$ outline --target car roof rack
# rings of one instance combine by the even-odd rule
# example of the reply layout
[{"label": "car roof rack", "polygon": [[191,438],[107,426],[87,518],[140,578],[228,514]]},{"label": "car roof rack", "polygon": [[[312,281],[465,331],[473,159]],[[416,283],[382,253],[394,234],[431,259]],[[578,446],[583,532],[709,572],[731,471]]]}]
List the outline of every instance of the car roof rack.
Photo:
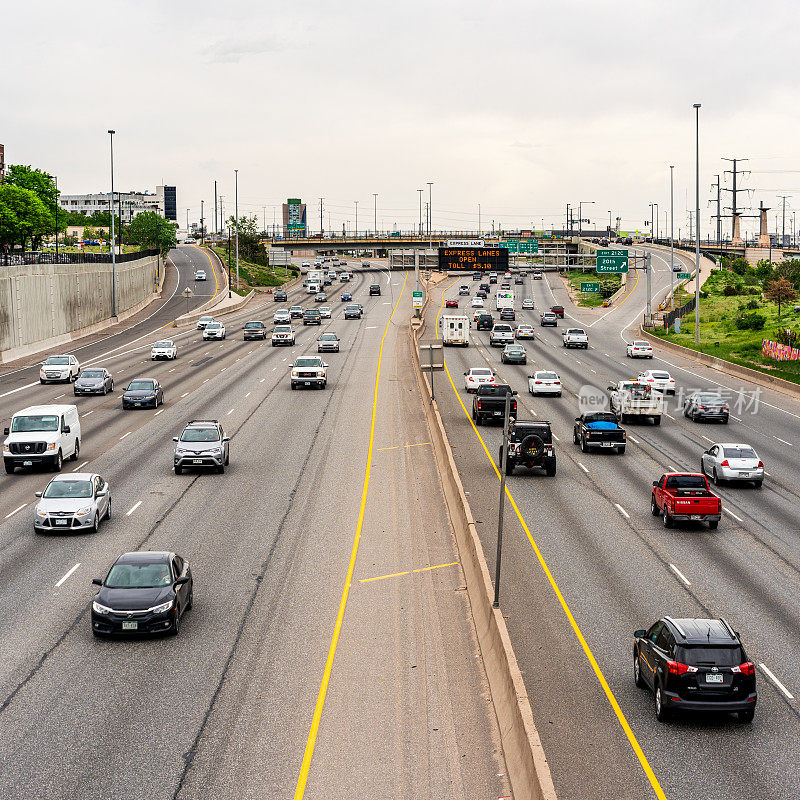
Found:
[{"label": "car roof rack", "polygon": [[673,625],[682,637],[687,638],[687,636],[685,632],[677,622],[671,617],[665,615],[664,619]]},{"label": "car roof rack", "polygon": [[218,424],[218,420],[214,419],[199,419],[195,420],[192,420],[187,423],[187,425],[204,424],[211,424],[215,425]]},{"label": "car roof rack", "polygon": [[720,617],[720,621],[726,629],[729,634],[732,640],[736,640],[736,636],[735,632],[724,617]]}]

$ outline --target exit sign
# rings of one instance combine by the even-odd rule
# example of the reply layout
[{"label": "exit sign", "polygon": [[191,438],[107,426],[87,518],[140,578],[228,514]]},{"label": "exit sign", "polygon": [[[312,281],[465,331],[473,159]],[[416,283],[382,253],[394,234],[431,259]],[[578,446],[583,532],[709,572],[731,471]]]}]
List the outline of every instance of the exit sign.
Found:
[{"label": "exit sign", "polygon": [[580,291],[583,293],[599,293],[600,289],[600,282],[582,282],[580,285]]},{"label": "exit sign", "polygon": [[628,251],[623,249],[598,249],[597,253],[596,270],[599,273],[628,273]]},{"label": "exit sign", "polygon": [[691,278],[691,274],[687,272],[679,272],[681,273],[677,273],[677,279],[680,280],[687,280]]}]

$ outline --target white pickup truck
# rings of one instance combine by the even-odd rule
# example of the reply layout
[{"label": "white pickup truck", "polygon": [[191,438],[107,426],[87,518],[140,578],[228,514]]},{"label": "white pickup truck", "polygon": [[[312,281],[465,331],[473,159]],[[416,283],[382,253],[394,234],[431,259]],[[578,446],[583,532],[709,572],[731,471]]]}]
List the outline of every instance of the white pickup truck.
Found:
[{"label": "white pickup truck", "polygon": [[495,347],[500,347],[514,343],[514,332],[512,326],[505,323],[496,323],[493,327],[490,333],[490,346]]},{"label": "white pickup truck", "polygon": [[616,413],[622,423],[631,420],[641,420],[648,417],[652,419],[654,425],[660,425],[662,416],[664,412],[664,394],[654,389],[648,384],[638,380],[624,380],[608,386],[610,405],[611,410]]},{"label": "white pickup truck", "polygon": [[563,346],[567,348],[579,348],[588,349],[588,335],[585,330],[573,328],[564,330],[563,335]]}]

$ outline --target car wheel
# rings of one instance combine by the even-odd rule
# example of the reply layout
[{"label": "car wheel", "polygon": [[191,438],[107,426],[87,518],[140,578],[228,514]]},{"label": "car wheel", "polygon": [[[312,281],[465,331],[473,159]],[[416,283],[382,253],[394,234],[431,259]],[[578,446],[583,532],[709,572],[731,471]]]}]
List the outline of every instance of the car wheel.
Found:
[{"label": "car wheel", "polygon": [[661,423],[661,416],[655,416],[651,419],[653,419],[653,424],[658,427]]},{"label": "car wheel", "polygon": [[106,512],[105,517],[106,520],[110,520],[112,515],[111,502],[111,500],[109,499]]},{"label": "car wheel", "polygon": [[577,432],[574,428],[573,431],[573,443],[577,445],[578,443],[579,445],[579,437]]},{"label": "car wheel", "polygon": [[291,388],[292,390],[296,390],[296,385],[293,381],[291,384]]},{"label": "car wheel", "polygon": [[53,459],[53,467],[56,472],[61,472],[63,465],[63,458],[60,449],[57,454]]},{"label": "car wheel", "polygon": [[712,478],[714,485],[719,485],[720,481],[716,468],[714,468],[712,472]]},{"label": "car wheel", "polygon": [[587,446],[585,438],[581,436],[580,439],[580,447],[582,452],[586,453],[587,451]]},{"label": "car wheel", "polygon": [[80,449],[80,443],[76,438],[74,447],[74,451],[71,457],[71,461],[77,461],[79,457]]},{"label": "car wheel", "polygon": [[173,614],[172,627],[170,631],[171,635],[177,636],[179,632],[180,626],[180,610],[176,603],[176,606]]},{"label": "car wheel", "polygon": [[505,471],[507,475],[513,475],[516,465],[515,460],[507,457],[506,456]]},{"label": "car wheel", "polygon": [[663,697],[661,687],[657,685],[655,693],[655,711],[657,720],[663,722],[669,718],[669,713],[663,702]]},{"label": "car wheel", "polygon": [[225,466],[224,463],[217,466],[217,472],[220,474],[224,474],[225,470]]},{"label": "car wheel", "polygon": [[552,477],[556,475],[556,467],[557,466],[553,465],[552,466],[546,467],[546,475],[550,477]]},{"label": "car wheel", "polygon": [[752,708],[737,712],[737,717],[740,722],[747,723],[752,722],[754,717],[754,713],[755,709]]},{"label": "car wheel", "polygon": [[634,650],[634,678],[636,687],[641,688],[646,688],[646,683],[643,678],[641,673],[641,669],[638,651]]},{"label": "car wheel", "polygon": [[40,379],[40,384],[44,385],[45,383],[46,385],[47,381],[43,379]]},{"label": "car wheel", "polygon": [[652,516],[659,516],[659,510],[655,500],[655,496],[651,494],[651,512]]},{"label": "car wheel", "polygon": [[709,529],[714,530],[718,528],[719,521],[717,520],[712,520],[708,522]]},{"label": "car wheel", "polygon": [[178,465],[174,465],[174,470],[176,475],[180,475],[182,474],[183,470],[182,466]]},{"label": "car wheel", "polygon": [[616,449],[617,454],[621,455],[625,453],[626,448],[623,444],[622,446],[618,446]]},{"label": "car wheel", "polygon": [[99,525],[100,521],[98,513],[95,513],[92,526],[92,532],[96,534],[97,533],[99,529]]},{"label": "car wheel", "polygon": [[187,600],[185,611],[191,610],[193,606],[193,586],[190,590]]},{"label": "car wheel", "polygon": [[13,463],[7,460],[5,461],[4,462],[5,472],[8,474],[13,474],[15,470],[15,467]]},{"label": "car wheel", "polygon": [[663,521],[664,528],[671,528],[673,524],[672,518],[668,512],[665,504],[663,511],[662,517]]},{"label": "car wheel", "polygon": [[758,480],[753,482],[754,484],[754,488],[759,489],[761,489],[763,481],[762,480]]}]

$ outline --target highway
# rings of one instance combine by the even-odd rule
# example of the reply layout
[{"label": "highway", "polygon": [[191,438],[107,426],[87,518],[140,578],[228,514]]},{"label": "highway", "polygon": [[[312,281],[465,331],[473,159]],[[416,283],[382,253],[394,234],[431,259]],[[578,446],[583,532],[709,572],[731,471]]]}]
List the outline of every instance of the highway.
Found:
[{"label": "highway", "polygon": [[[471,367],[491,367],[518,392],[519,417],[551,420],[559,469],[553,478],[519,469],[508,479],[501,602],[560,799],[665,797],[722,800],[753,797],[788,800],[800,794],[796,765],[800,762],[800,658],[795,643],[800,624],[800,547],[796,506],[800,491],[796,462],[800,438],[800,405],[795,400],[657,350],[653,361],[628,361],[624,343],[633,339],[645,306],[645,280],[632,275],[627,293],[610,309],[579,309],[571,304],[560,277],[548,272],[543,280],[512,287],[518,297],[532,297],[537,310],[518,312],[515,324],[530,322],[535,326],[536,341],[523,341],[529,356],[528,366],[500,364],[500,350],[489,347],[488,332],[472,330],[469,348],[445,348],[447,372],[435,374],[437,400],[492,571],[495,561],[499,489],[498,459],[502,426],[475,427],[470,418],[472,399],[464,390],[463,373]],[[695,617],[724,616],[739,633],[757,671],[758,705],[752,724],[710,714],[656,722],[652,693],[635,688],[632,667],[633,631],[648,627],[663,615]],[[649,368],[666,368],[677,381],[678,392],[720,386],[733,392],[729,425],[693,423],[668,399],[669,413],[660,426],[629,424],[627,454],[583,453],[572,441],[572,424],[578,413],[577,393],[586,383],[600,389]],[[699,471],[700,455],[715,441],[747,442],[755,448],[769,473],[760,491],[747,485],[714,487],[722,497],[724,514],[717,531],[691,524],[665,529],[649,508],[651,482],[671,470]],[[427,308],[427,336],[433,337],[445,298],[456,297],[460,283],[478,288],[469,274],[443,282]],[[532,397],[527,390],[527,376],[537,369],[555,369],[564,384],[564,397]],[[668,252],[653,250],[653,294],[659,299],[669,284]],[[564,350],[560,337],[565,326],[585,327],[591,340],[589,350]],[[539,327],[539,310],[562,303],[568,315],[556,329]],[[460,297],[460,306],[472,317],[469,298]],[[736,404],[740,388],[748,403]]]},{"label": "highway", "polygon": [[[171,329],[171,321],[186,309],[180,293],[206,257],[198,248],[178,248],[160,303],[111,330],[66,348],[85,363],[108,367],[116,378],[114,395],[74,398],[69,384],[38,385],[35,362],[11,365],[0,378],[0,418],[35,403],[76,403],[84,437],[78,463],[66,462],[64,471],[98,471],[111,486],[113,516],[96,535],[44,536],[33,532],[34,491],[43,489],[52,473],[39,469],[0,476],[0,790],[2,798],[205,798],[482,797],[510,795],[457,555],[439,486],[424,416],[413,384],[407,334],[411,292],[403,274],[356,272],[352,282],[331,287],[332,318],[319,328],[298,326],[296,346],[284,349],[242,340],[241,327],[250,318],[270,324],[276,304],[270,296],[255,297],[244,310],[222,316],[229,336],[222,342],[202,342],[199,330]],[[178,637],[119,640],[94,639],[90,629],[91,578],[103,577],[119,553],[134,550],[172,550],[189,559],[194,576],[194,607],[184,615]],[[231,440],[231,463],[225,474],[172,472],[173,437],[193,418],[219,418]],[[287,372],[295,355],[316,352],[316,338],[327,329],[339,334],[342,351],[324,356],[330,366],[326,391],[290,391]],[[165,386],[165,405],[157,410],[121,411],[119,395],[129,379],[153,375]],[[150,362],[151,342],[168,335],[178,344],[177,361]],[[363,320],[344,320],[339,294],[346,287],[365,308]],[[298,283],[289,290],[289,303],[313,304]],[[370,297],[367,286],[377,279],[383,295]]]}]

